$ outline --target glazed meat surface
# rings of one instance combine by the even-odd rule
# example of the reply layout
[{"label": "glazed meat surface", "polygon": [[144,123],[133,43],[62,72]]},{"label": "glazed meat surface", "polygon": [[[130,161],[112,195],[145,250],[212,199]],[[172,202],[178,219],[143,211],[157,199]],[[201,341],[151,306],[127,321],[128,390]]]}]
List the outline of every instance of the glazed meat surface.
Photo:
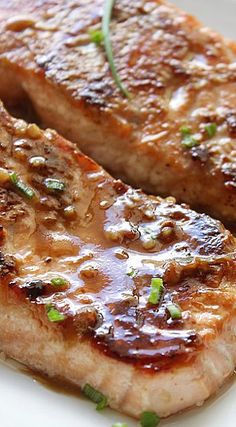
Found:
[{"label": "glazed meat surface", "polygon": [[235,221],[236,203],[235,145],[236,139],[236,47],[211,31],[204,28],[193,18],[165,1],[121,0],[116,2],[111,25],[111,37],[116,66],[122,80],[131,95],[129,99],[124,97],[114,83],[104,51],[104,46],[95,44],[88,32],[101,29],[104,0],[89,1],[85,0],[27,0],[22,3],[18,0],[0,0],[0,94],[2,98],[15,101],[29,97],[43,122],[78,144],[81,149],[118,177],[153,194],[172,195],[198,209],[202,209],[227,221]]},{"label": "glazed meat surface", "polygon": [[[163,417],[193,405],[200,404],[216,390],[234,370],[236,359],[235,328],[236,323],[235,260],[235,239],[220,223],[205,215],[193,212],[185,205],[177,205],[172,198],[164,199],[149,196],[113,179],[100,167],[51,130],[42,131],[35,125],[27,125],[24,121],[12,119],[1,106],[0,121],[0,221],[1,225],[0,288],[0,348],[8,355],[50,376],[62,378],[81,387],[88,383],[107,396],[109,405],[136,417],[146,410],[154,411]],[[156,300],[153,279],[163,280],[163,288]]]}]

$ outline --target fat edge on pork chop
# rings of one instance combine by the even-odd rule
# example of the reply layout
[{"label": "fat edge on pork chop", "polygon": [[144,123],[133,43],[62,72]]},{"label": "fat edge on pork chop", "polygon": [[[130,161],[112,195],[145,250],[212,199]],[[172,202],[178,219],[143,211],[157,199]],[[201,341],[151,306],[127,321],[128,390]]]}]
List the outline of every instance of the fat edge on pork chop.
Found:
[{"label": "fat edge on pork chop", "polygon": [[172,195],[196,208],[228,221],[235,221],[236,199],[235,145],[236,141],[236,54],[235,45],[226,41],[220,36],[199,24],[197,20],[165,1],[121,0],[115,2],[110,30],[116,68],[130,95],[129,99],[124,98],[113,80],[105,54],[103,44],[95,44],[90,33],[101,29],[104,1],[70,0],[27,0],[23,2],[16,0],[0,0],[0,96],[4,99],[16,101],[26,96],[30,99],[43,122],[78,144],[81,149],[118,177],[153,194]]},{"label": "fat edge on pork chop", "polygon": [[106,396],[109,406],[138,418],[143,411],[154,411],[162,417],[201,403],[217,390],[234,371],[236,356],[235,332],[236,322],[235,259],[235,239],[220,223],[203,214],[196,213],[184,205],[177,205],[172,198],[163,199],[145,194],[113,179],[93,161],[83,155],[70,143],[51,130],[42,131],[36,126],[13,118],[0,106],[0,243],[0,348],[9,356],[49,376],[62,379],[81,387],[88,384]]}]

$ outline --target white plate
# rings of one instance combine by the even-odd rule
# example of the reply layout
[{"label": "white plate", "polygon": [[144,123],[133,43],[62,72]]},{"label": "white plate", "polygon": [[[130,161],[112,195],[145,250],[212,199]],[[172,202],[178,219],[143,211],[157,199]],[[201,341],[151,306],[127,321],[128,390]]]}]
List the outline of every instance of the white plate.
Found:
[{"label": "white plate", "polygon": [[[3,363],[0,363],[0,427],[111,427],[114,422],[121,421],[126,422],[131,427],[136,427],[137,423],[110,410],[106,410],[98,414],[94,409],[94,405],[81,398],[71,395],[59,393],[43,386],[40,382],[25,374]],[[236,384],[232,383],[225,391],[199,409],[190,411],[183,415],[176,416],[161,424],[167,427],[236,427]],[[197,16],[206,24],[220,31],[229,37],[236,39],[236,27],[235,23],[236,11],[236,0],[175,0],[176,4]]]}]

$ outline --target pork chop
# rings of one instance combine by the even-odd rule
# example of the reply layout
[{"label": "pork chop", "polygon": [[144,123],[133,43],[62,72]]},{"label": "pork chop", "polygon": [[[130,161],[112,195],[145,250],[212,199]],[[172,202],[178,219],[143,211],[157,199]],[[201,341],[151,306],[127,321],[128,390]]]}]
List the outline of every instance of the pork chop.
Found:
[{"label": "pork chop", "polygon": [[235,332],[236,328],[235,239],[219,222],[189,209],[186,205],[177,205],[172,198],[163,199],[146,195],[112,178],[99,166],[81,153],[70,143],[51,130],[42,131],[36,126],[13,118],[0,106],[0,221],[1,225],[0,280],[0,348],[9,356],[49,376],[63,379],[80,387],[93,387],[106,398],[110,406],[138,418],[143,411],[153,411],[162,417],[201,403],[217,390],[234,371],[236,360]]},{"label": "pork chop", "polygon": [[201,25],[192,17],[163,0],[116,0],[110,31],[116,66],[122,80],[130,94],[130,98],[125,98],[114,83],[105,54],[103,44],[95,44],[90,32],[100,30],[104,1],[70,0],[26,0],[22,3],[18,0],[0,0],[0,95],[4,100],[30,98],[39,116],[47,126],[53,127],[66,137],[78,144],[82,151],[89,155],[118,177],[153,194],[168,196],[172,195],[196,208],[228,221],[236,221],[236,179],[235,156],[236,128],[236,50],[234,45]]}]

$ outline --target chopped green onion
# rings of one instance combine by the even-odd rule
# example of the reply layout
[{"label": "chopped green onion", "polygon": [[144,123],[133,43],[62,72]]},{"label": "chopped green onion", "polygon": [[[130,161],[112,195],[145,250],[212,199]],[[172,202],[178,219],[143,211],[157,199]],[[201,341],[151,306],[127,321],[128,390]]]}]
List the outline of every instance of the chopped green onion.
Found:
[{"label": "chopped green onion", "polygon": [[148,300],[148,302],[152,304],[156,304],[159,303],[160,300],[165,288],[164,289],[163,280],[160,278],[152,278],[151,283],[151,291]]},{"label": "chopped green onion", "polygon": [[64,278],[59,277],[51,279],[51,284],[55,286],[62,286],[67,284],[67,282]]},{"label": "chopped green onion", "polygon": [[56,179],[50,178],[48,178],[44,180],[44,183],[47,189],[48,188],[50,190],[60,191],[64,191],[65,187],[65,185],[63,181]]},{"label": "chopped green onion", "polygon": [[190,135],[191,133],[191,131],[190,127],[186,126],[182,126],[180,129],[180,131],[182,135],[183,136]]},{"label": "chopped green onion", "polygon": [[116,68],[114,60],[112,46],[110,38],[110,25],[112,14],[113,7],[115,2],[115,0],[105,0],[104,12],[103,16],[102,25],[102,29],[104,37],[104,42],[105,50],[108,62],[109,62],[110,69],[117,87],[118,87],[125,97],[129,98],[130,96],[129,92],[128,91],[123,84],[119,75]]},{"label": "chopped green onion", "polygon": [[17,184],[18,180],[17,174],[14,172],[10,173],[10,179],[13,184]]},{"label": "chopped green onion", "polygon": [[187,148],[192,148],[200,144],[199,143],[196,139],[195,139],[193,135],[191,135],[191,128],[187,126],[182,126],[180,129],[180,131],[182,135],[183,139],[182,140],[182,145]]},{"label": "chopped green onion", "polygon": [[32,199],[35,195],[35,194],[34,190],[17,177],[17,174],[14,172],[9,175],[11,183],[23,194],[23,195],[29,199]]},{"label": "chopped green onion", "polygon": [[129,426],[125,423],[121,423],[119,422],[114,424],[113,423],[112,427],[127,427]]},{"label": "chopped green onion", "polygon": [[180,319],[182,319],[182,314],[181,309],[177,306],[179,305],[174,304],[170,304],[167,306],[167,310],[168,310],[170,315],[173,320]]},{"label": "chopped green onion", "polygon": [[47,306],[46,304],[46,309],[48,318],[50,322],[59,322],[65,320],[66,317],[56,309],[50,304],[48,304]]},{"label": "chopped green onion", "polygon": [[191,135],[189,135],[185,137],[184,138],[182,141],[182,145],[186,147],[187,148],[192,148],[200,144],[199,143],[192,135]]},{"label": "chopped green onion", "polygon": [[137,270],[135,268],[131,267],[129,271],[127,273],[128,276],[134,278],[136,276],[137,272]]},{"label": "chopped green onion", "polygon": [[209,123],[211,124],[207,124],[205,127],[206,132],[207,131],[209,138],[210,138],[214,137],[217,131],[217,125],[214,123]]},{"label": "chopped green onion", "polygon": [[101,410],[108,406],[107,398],[100,392],[94,388],[89,384],[86,384],[83,388],[83,392],[85,395],[87,397],[92,401],[97,404],[96,409],[97,410]]},{"label": "chopped green onion", "polygon": [[102,30],[95,30],[91,28],[91,29],[88,30],[89,35],[92,42],[98,45],[99,45],[103,42],[104,38],[104,35]]},{"label": "chopped green onion", "polygon": [[158,426],[160,422],[160,418],[156,413],[152,412],[143,412],[141,416],[140,423],[142,427],[156,427]]}]

